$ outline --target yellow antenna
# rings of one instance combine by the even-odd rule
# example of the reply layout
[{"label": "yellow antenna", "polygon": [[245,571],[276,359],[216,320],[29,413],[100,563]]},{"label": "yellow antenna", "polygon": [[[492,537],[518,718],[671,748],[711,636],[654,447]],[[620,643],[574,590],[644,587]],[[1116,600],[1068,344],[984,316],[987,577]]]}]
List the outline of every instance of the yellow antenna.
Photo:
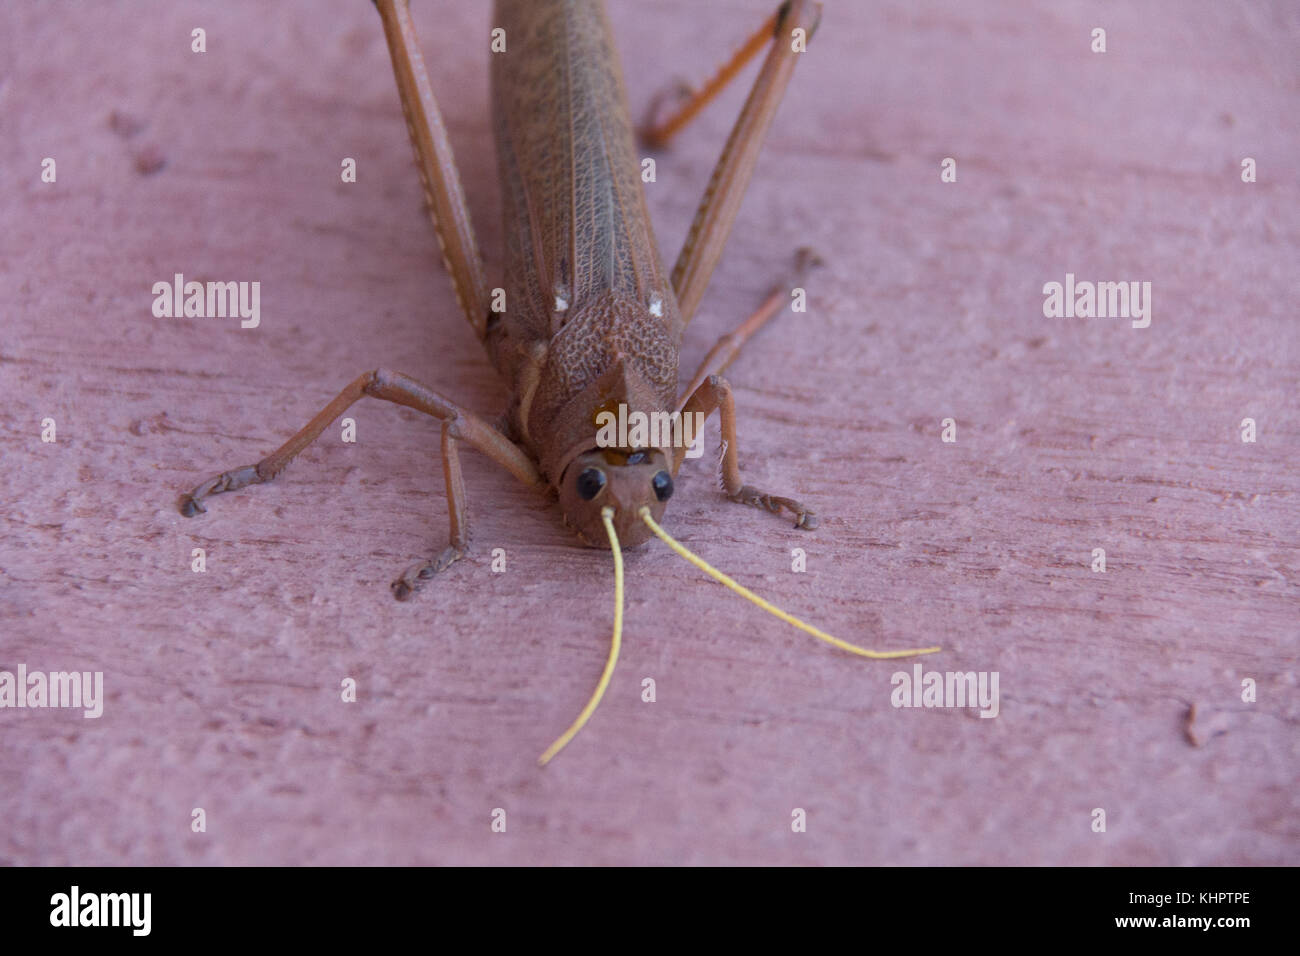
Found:
[{"label": "yellow antenna", "polygon": [[940,647],[881,652],[865,649],[841,640],[806,623],[778,608],[741,585],[697,556],[673,538],[653,520],[648,507],[643,506],[639,512],[642,519],[655,534],[675,552],[731,590],[800,630],[843,650],[872,659],[891,659],[938,652]]},{"label": "yellow antenna", "polygon": [[608,535],[613,553],[615,577],[615,613],[610,653],[595,692],[576,720],[538,759],[539,765],[544,766],[562,750],[577,734],[595,711],[611,679],[620,652],[624,597],[623,565],[620,545],[612,520],[615,510],[607,506],[601,510],[601,517]]}]

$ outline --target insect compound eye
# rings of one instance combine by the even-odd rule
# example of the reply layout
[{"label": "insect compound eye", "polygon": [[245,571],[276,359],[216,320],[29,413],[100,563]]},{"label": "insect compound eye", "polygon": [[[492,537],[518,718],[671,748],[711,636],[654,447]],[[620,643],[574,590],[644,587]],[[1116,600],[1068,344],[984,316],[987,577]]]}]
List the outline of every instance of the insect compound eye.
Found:
[{"label": "insect compound eye", "polygon": [[582,499],[590,501],[602,490],[606,483],[606,475],[600,469],[592,467],[583,470],[578,476],[576,484],[576,491]]},{"label": "insect compound eye", "polygon": [[667,471],[661,471],[656,474],[652,480],[652,486],[656,496],[659,501],[665,501],[669,499],[673,493],[674,487],[672,479]]}]

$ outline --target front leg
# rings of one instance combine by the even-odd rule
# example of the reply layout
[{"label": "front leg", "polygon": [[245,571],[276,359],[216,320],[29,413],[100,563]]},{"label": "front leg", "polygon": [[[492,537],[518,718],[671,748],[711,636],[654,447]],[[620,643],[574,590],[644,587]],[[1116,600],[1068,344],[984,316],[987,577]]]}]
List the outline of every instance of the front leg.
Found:
[{"label": "front leg", "polygon": [[216,475],[180,498],[179,509],[188,518],[205,511],[204,501],[212,495],[274,480],[290,462],[358,399],[369,396],[411,407],[442,421],[442,454],[450,520],[449,546],[437,557],[412,566],[391,585],[395,597],[403,601],[436,573],[444,570],[465,553],[469,538],[465,488],[458,455],[457,442],[464,439],[528,484],[540,487],[542,479],[528,456],[488,423],[410,377],[380,368],[357,377],[304,427],[276,451],[255,464]]},{"label": "front leg", "polygon": [[[719,375],[712,375],[690,395],[683,409],[683,417],[701,411],[706,419],[715,409],[719,411],[723,439],[722,470],[723,489],[730,500],[763,508],[778,514],[783,508],[795,516],[795,527],[813,531],[819,522],[816,513],[796,500],[786,497],[771,495],[742,482],[739,468],[735,418],[734,398],[729,383]],[[685,457],[685,446],[674,449],[673,474],[676,475]]]}]

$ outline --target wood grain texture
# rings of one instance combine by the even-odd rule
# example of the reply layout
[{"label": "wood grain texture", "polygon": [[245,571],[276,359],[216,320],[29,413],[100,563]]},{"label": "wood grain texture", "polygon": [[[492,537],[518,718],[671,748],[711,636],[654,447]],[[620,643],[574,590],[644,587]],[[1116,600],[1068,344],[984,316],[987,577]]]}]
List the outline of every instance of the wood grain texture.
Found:
[{"label": "wood grain texture", "polygon": [[[879,648],[943,644],[926,668],[1000,672],[1001,714],[891,708],[891,662],[865,662],[823,647],[734,599],[656,543],[630,554],[624,656],[604,703],[580,738],[544,772],[533,761],[586,700],[603,663],[611,617],[610,559],[571,540],[554,508],[475,455],[463,454],[476,550],[412,603],[393,602],[387,582],[446,536],[436,423],[377,402],[355,407],[360,442],[321,441],[273,484],[222,497],[198,520],[176,513],[176,496],[217,469],[249,463],[271,450],[362,370],[399,368],[490,417],[502,399],[489,362],[457,311],[424,210],[378,20],[368,2],[325,3],[227,4],[13,4],[0,13],[0,183],[0,379],[5,487],[0,499],[0,669],[103,670],[107,701],[99,721],[56,710],[0,710],[0,863],[980,863],[1203,864],[1300,862],[1297,665],[1300,595],[1296,286],[1297,16],[1291,4],[1153,2],[1105,9],[1084,3],[831,3],[777,120],[725,258],[684,342],[683,370],[755,305],[801,243],[829,260],[810,285],[810,309],[765,329],[733,368],[745,479],[804,498],[824,517],[815,534],[721,500],[707,459],[684,467],[666,526],[710,562],[837,635]],[[502,239],[488,109],[487,6],[427,0],[414,9],[494,281]],[[676,74],[700,80],[770,11],[767,0],[712,3],[610,2],[634,115]],[[734,89],[661,155],[648,202],[663,256],[673,258],[744,90]],[[261,281],[261,327],[219,319],[154,319],[150,287],[180,271],[190,278]],[[1153,322],[1043,318],[1041,286],[1065,277],[1153,282]],[[1183,729],[1190,704],[1217,734],[1192,747]],[[1088,52],[1092,27],[1107,28],[1109,53]],[[341,157],[358,159],[358,183],[339,182]],[[790,573],[792,547],[808,549],[808,573]],[[207,29],[208,53],[189,52],[192,27]],[[359,681],[358,703],[339,702],[344,676]],[[1243,156],[1258,160],[1259,182],[1239,181]],[[508,810],[508,833],[489,832],[492,808]],[[939,182],[945,156],[958,158],[958,183]],[[206,808],[208,833],[190,833],[191,808]],[[790,833],[793,807],[809,811],[808,833]],[[44,156],[57,158],[57,184],[39,182]],[[1258,443],[1239,441],[1243,417],[1259,422]],[[1091,808],[1107,809],[1107,833],[1090,832]],[[942,418],[958,421],[958,442],[939,442]],[[1258,703],[1241,703],[1241,679],[1258,681]],[[207,573],[190,572],[192,548],[207,549]],[[508,573],[489,572],[495,547],[507,549]],[[58,442],[39,441],[44,417],[57,419]],[[1107,573],[1090,571],[1092,548],[1106,548]],[[642,678],[657,680],[657,703],[640,701]]]}]

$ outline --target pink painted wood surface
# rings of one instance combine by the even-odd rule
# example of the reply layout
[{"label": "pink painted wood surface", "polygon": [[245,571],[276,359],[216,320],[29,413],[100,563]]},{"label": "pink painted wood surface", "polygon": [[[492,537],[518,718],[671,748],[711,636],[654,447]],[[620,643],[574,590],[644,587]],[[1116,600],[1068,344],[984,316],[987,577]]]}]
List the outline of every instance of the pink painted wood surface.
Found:
[{"label": "pink painted wood surface", "polygon": [[[501,410],[499,383],[455,306],[424,210],[377,17],[368,2],[259,3],[13,4],[0,13],[0,182],[0,384],[4,397],[0,559],[0,669],[103,670],[107,701],[99,721],[56,710],[0,710],[0,863],[948,863],[1203,864],[1299,862],[1296,657],[1300,612],[1297,440],[1297,15],[1291,3],[832,3],[782,107],[723,263],[684,344],[684,370],[757,303],[800,243],[817,247],[830,264],[809,283],[809,310],[767,328],[733,368],[746,480],[807,499],[824,517],[815,534],[720,500],[707,458],[685,468],[666,525],[692,548],[784,607],[847,639],[882,648],[942,643],[926,669],[1000,673],[1001,714],[891,707],[892,662],[866,662],[825,647],[727,594],[656,543],[629,555],[626,648],[609,694],[586,731],[544,772],[533,761],[585,702],[604,661],[612,613],[610,557],[575,545],[553,507],[471,452],[464,454],[476,551],[411,604],[392,601],[389,579],[446,538],[436,423],[377,402],[355,406],[359,443],[322,440],[274,484],[215,499],[206,517],[181,518],[175,496],[205,477],[267,454],[358,372],[381,365],[404,370],[489,416]],[[493,276],[501,240],[487,109],[487,5],[425,0],[414,9]],[[699,3],[611,2],[635,113],[674,75],[701,80],[773,6],[771,0]],[[665,257],[674,255],[744,90],[736,88],[661,155],[649,202]],[[1153,282],[1153,322],[1043,318],[1041,286],[1066,276]],[[154,319],[150,287],[173,276],[262,283],[261,327],[217,319]],[[1183,725],[1194,702],[1201,731],[1224,731],[1193,747]],[[358,183],[339,182],[342,157],[357,158]],[[1093,27],[1107,28],[1108,53],[1089,52]],[[207,54],[189,52],[193,27],[207,29]],[[807,549],[808,573],[790,573],[793,547]],[[342,678],[358,680],[358,703],[340,702]],[[956,157],[958,182],[940,183],[939,163]],[[1259,182],[1241,183],[1241,158],[1257,160]],[[57,159],[57,184],[39,182],[45,156]],[[40,442],[42,418],[57,420],[57,443]],[[192,808],[207,810],[207,833],[190,832]],[[1244,417],[1259,423],[1256,444],[1238,438]],[[808,811],[808,832],[791,833],[792,809]],[[207,573],[190,572],[194,547],[207,549]],[[508,811],[507,833],[489,831],[495,807]],[[938,438],[945,417],[957,420],[956,444]],[[1242,679],[1257,681],[1258,702],[1241,702]],[[499,546],[509,571],[489,571]]]}]

